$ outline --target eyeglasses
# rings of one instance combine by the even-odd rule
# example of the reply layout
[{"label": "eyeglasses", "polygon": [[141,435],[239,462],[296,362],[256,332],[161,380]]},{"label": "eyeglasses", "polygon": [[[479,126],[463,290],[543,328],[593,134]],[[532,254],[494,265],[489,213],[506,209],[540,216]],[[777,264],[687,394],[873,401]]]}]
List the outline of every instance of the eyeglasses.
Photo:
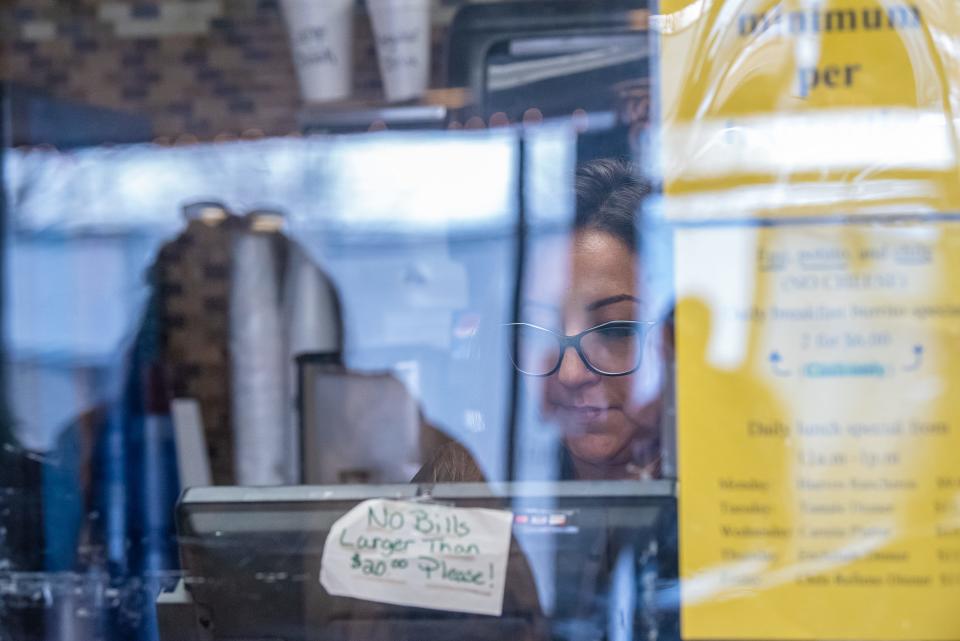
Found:
[{"label": "eyeglasses", "polygon": [[509,323],[504,326],[515,330],[516,339],[511,346],[511,360],[519,372],[533,376],[550,376],[559,370],[564,355],[568,347],[573,347],[586,367],[594,373],[606,376],[623,376],[635,372],[641,364],[644,339],[656,323],[652,321],[611,321],[591,328],[572,336],[566,336],[529,323]]}]

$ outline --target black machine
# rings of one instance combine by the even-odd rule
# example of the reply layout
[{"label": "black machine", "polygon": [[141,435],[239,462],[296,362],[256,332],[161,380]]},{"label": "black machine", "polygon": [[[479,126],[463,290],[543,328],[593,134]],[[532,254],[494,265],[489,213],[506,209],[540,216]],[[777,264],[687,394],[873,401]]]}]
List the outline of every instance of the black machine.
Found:
[{"label": "black machine", "polygon": [[631,147],[650,121],[653,92],[651,70],[655,68],[656,40],[649,30],[650,0],[528,0],[467,4],[458,11],[449,31],[446,71],[447,86],[468,88],[474,100],[457,116],[465,122],[472,116],[487,118],[500,111],[512,122],[518,122],[529,112],[546,118],[565,117],[580,113],[580,161],[595,157],[631,156]]},{"label": "black machine", "polygon": [[[676,599],[676,511],[674,485],[671,481],[569,482],[497,484],[306,486],[264,488],[212,487],[186,490],[178,507],[178,527],[183,576],[174,591],[159,595],[158,612],[162,641],[343,640],[347,639],[433,641],[473,639],[560,639],[572,641],[677,638],[678,618]],[[432,501],[455,506],[507,509],[515,514],[502,617],[471,615],[412,607],[389,606],[329,595],[319,583],[322,549],[332,524],[359,502],[372,498],[423,500],[425,495]]]}]

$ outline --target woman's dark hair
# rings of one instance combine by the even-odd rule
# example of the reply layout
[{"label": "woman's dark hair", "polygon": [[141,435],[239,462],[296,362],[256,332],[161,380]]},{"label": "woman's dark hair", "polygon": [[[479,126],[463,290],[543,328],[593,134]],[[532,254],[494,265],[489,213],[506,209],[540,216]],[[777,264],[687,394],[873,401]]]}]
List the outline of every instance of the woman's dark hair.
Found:
[{"label": "woman's dark hair", "polygon": [[578,166],[575,179],[576,205],[575,229],[589,229],[608,233],[621,240],[633,251],[637,251],[639,215],[637,211],[644,196],[650,192],[649,187],[638,177],[632,164],[622,159],[599,159],[586,162]]}]

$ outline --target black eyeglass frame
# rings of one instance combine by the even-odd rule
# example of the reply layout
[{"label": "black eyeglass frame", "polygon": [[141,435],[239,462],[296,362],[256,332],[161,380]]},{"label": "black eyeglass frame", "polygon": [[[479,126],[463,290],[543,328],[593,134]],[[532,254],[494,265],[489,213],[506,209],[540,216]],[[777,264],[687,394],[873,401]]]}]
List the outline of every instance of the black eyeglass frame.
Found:
[{"label": "black eyeglass frame", "polygon": [[[560,346],[559,354],[556,365],[548,372],[540,374],[525,371],[516,363],[517,357],[510,349],[510,359],[515,368],[524,375],[538,377],[547,377],[556,373],[560,368],[568,347],[573,347],[577,353],[581,361],[588,370],[601,376],[616,377],[629,375],[634,373],[641,367],[643,360],[642,355],[643,351],[642,347],[649,333],[658,323],[657,321],[632,321],[619,320],[609,321],[589,328],[575,335],[564,335],[534,324],[521,322],[506,323],[502,326],[510,328],[516,333],[518,327],[528,327],[547,332],[556,338]],[[584,354],[581,344],[582,337],[609,327],[640,327],[640,355],[635,366],[630,370],[619,373],[612,373],[603,371],[591,364]]]}]

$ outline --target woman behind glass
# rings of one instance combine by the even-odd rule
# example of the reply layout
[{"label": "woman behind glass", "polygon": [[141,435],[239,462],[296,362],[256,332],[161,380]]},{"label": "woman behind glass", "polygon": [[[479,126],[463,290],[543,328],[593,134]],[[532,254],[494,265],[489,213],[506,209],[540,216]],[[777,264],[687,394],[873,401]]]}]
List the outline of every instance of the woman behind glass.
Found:
[{"label": "woman behind glass", "polygon": [[[634,176],[630,164],[616,160],[597,160],[581,165],[576,174],[576,215],[572,234],[558,242],[544,241],[535,246],[519,321],[505,328],[516,333],[516,347],[510,357],[524,379],[525,391],[537,400],[539,417],[559,430],[561,460],[556,477],[563,479],[627,479],[658,478],[662,472],[660,435],[671,380],[672,326],[651,319],[652,279],[641,258],[642,245],[637,210],[648,188]],[[440,449],[415,478],[413,482],[477,482],[486,480],[472,456],[460,444],[452,443]]]}]

